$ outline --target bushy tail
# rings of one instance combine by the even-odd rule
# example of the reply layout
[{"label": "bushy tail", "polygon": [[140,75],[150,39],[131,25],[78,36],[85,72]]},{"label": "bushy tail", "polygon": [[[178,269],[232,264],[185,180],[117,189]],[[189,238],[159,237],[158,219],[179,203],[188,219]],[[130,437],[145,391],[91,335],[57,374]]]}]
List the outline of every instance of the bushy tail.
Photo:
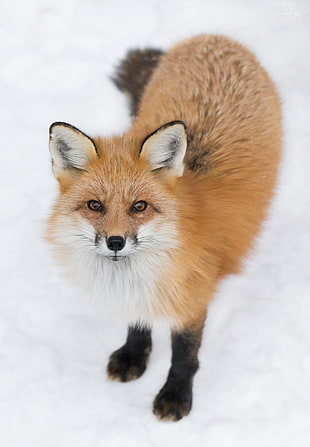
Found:
[{"label": "bushy tail", "polygon": [[128,52],[125,58],[121,62],[117,68],[116,72],[112,79],[118,88],[123,92],[128,94],[130,102],[130,111],[133,116],[137,115],[138,105],[140,100],[147,82],[148,82],[153,71],[157,65],[163,52],[161,50],[153,49],[146,49],[142,50],[132,50]]}]

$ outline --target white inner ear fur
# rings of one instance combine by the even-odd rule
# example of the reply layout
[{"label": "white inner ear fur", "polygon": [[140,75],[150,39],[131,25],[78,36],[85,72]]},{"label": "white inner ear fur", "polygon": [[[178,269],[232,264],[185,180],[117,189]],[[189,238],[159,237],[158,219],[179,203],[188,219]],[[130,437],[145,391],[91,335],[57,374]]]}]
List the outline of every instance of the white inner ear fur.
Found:
[{"label": "white inner ear fur", "polygon": [[184,125],[180,123],[176,123],[158,130],[153,134],[147,138],[143,145],[141,152],[141,156],[146,158],[153,170],[165,167],[168,169],[171,175],[181,176],[183,175],[184,167],[183,160],[186,152],[187,144],[187,139]]},{"label": "white inner ear fur", "polygon": [[93,159],[97,158],[97,154],[95,146],[91,139],[77,129],[68,125],[56,124],[51,126],[49,146],[53,162],[53,170],[55,175],[59,174],[62,170],[71,168],[82,169]]}]

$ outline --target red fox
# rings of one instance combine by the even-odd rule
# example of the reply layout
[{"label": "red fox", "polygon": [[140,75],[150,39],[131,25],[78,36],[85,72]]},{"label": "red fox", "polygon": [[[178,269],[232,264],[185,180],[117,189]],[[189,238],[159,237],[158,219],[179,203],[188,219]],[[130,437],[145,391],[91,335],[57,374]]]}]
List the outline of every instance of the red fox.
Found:
[{"label": "red fox", "polygon": [[73,279],[84,287],[87,292],[98,296],[126,317],[129,324],[126,344],[111,355],[107,368],[108,378],[126,382],[138,378],[144,372],[152,346],[151,331],[155,319],[165,319],[171,327],[172,362],[167,381],[154,400],[153,411],[158,418],[164,420],[178,420],[189,413],[192,405],[192,381],[198,366],[198,353],[207,309],[219,282],[225,275],[238,272],[262,224],[275,184],[281,150],[281,115],[278,95],[272,82],[253,54],[240,44],[224,36],[212,35],[199,35],[177,45],[167,52],[149,49],[131,51],[119,66],[114,80],[117,86],[129,96],[133,120],[130,129],[121,136],[91,138],[71,125],[58,121],[50,126],[50,149],[54,174],[59,183],[60,192],[48,222],[47,238],[52,243],[59,258]]}]

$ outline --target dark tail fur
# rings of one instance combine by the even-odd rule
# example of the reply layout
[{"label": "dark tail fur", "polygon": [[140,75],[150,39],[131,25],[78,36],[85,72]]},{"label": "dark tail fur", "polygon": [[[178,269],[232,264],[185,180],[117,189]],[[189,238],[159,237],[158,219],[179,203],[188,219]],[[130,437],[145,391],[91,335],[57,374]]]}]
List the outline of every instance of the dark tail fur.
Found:
[{"label": "dark tail fur", "polygon": [[147,82],[148,82],[153,71],[157,65],[163,52],[161,50],[153,49],[145,49],[143,50],[132,50],[128,52],[124,60],[123,59],[117,68],[116,73],[112,78],[113,81],[120,90],[128,94],[130,102],[130,109],[131,115],[135,116],[137,114],[138,106],[140,100]]}]

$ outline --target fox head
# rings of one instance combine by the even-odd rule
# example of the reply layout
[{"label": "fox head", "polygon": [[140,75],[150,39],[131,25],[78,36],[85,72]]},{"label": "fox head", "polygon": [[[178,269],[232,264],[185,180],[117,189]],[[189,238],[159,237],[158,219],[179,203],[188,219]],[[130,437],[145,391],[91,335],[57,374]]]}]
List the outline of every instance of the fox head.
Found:
[{"label": "fox head", "polygon": [[164,267],[167,260],[172,258],[178,244],[177,212],[174,190],[177,179],[183,175],[184,166],[183,161],[187,144],[186,132],[184,123],[176,121],[164,125],[143,139],[128,136],[107,138],[91,138],[71,125],[57,122],[50,126],[50,149],[54,174],[59,183],[60,193],[48,224],[48,238],[55,247],[63,262],[75,276],[88,276],[98,283],[94,278],[94,271],[98,276],[111,275],[102,280],[112,283],[116,272],[122,272],[122,277],[128,273],[131,282],[149,279]]}]

